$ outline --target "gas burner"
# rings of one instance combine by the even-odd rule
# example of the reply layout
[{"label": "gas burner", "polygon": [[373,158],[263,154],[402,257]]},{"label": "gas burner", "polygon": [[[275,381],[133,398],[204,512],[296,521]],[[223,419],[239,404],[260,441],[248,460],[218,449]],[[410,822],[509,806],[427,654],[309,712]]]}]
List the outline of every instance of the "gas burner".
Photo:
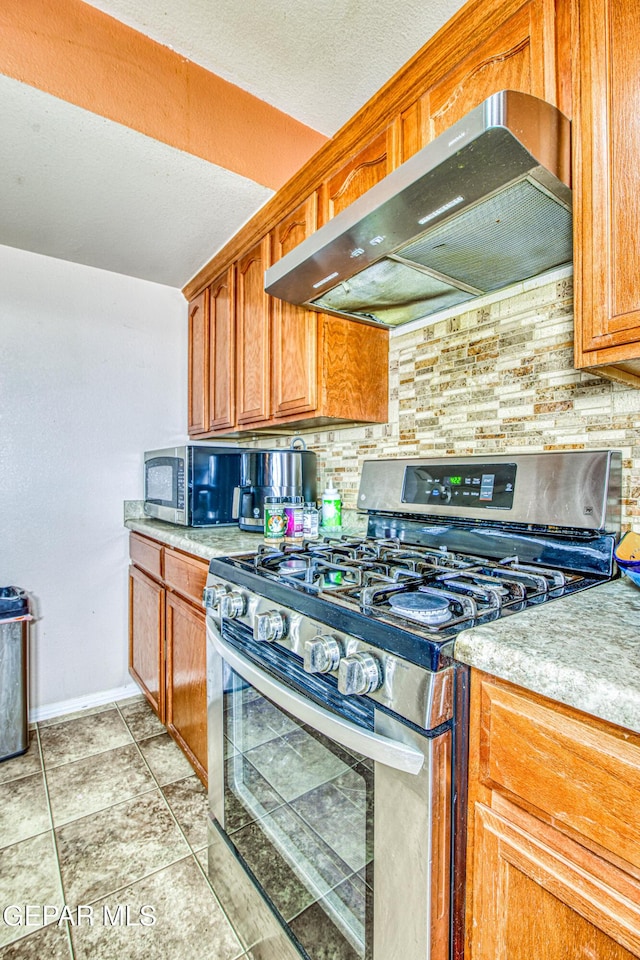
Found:
[{"label": "gas burner", "polygon": [[400,593],[392,595],[389,599],[389,603],[395,613],[399,615],[418,622],[432,626],[444,623],[452,619],[452,614],[449,603],[446,598],[424,593]]},{"label": "gas burner", "polygon": [[294,557],[292,558],[281,561],[278,566],[278,570],[284,574],[298,573],[307,569],[309,565],[305,559]]}]

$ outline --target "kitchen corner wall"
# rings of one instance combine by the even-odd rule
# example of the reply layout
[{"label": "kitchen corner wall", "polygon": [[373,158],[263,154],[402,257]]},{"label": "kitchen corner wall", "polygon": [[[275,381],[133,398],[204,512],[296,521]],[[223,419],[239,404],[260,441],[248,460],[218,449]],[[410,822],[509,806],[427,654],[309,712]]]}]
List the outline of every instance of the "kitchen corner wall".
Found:
[{"label": "kitchen corner wall", "polygon": [[123,524],[123,500],[141,497],[143,450],[185,440],[187,380],[186,375],[187,339],[184,302],[180,290],[0,245],[0,324],[2,357],[0,371],[0,586],[15,584],[29,591],[36,620],[30,635],[31,712],[38,718],[109,698],[132,685],[127,668],[127,594],[128,536]]},{"label": "kitchen corner wall", "polygon": [[[317,452],[321,482],[331,475],[342,493],[345,506],[355,508],[360,471],[365,458],[464,455],[568,449],[620,449],[623,456],[623,527],[640,530],[640,391],[573,368],[573,282],[569,271],[549,279],[532,281],[477,305],[472,309],[407,332],[395,330],[390,342],[390,420],[387,424],[305,435],[306,444]],[[287,440],[276,441],[286,447]]]}]

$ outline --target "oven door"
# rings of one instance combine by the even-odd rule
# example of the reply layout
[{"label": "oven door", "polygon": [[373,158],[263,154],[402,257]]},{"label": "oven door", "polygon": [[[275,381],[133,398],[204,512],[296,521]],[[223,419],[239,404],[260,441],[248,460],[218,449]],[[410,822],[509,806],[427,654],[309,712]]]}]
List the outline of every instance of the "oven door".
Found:
[{"label": "oven door", "polygon": [[222,636],[217,623],[207,616],[210,835],[209,874],[246,946],[263,960],[293,960],[302,956],[317,960],[448,960],[450,936],[450,806],[451,730],[429,738],[376,709],[373,730],[366,729],[313,702],[258,667]]}]

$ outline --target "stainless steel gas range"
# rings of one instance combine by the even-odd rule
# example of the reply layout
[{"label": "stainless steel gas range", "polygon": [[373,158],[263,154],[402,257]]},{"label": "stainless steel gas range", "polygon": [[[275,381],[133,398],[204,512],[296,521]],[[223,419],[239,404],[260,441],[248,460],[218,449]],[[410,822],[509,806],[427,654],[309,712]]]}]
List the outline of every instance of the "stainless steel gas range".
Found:
[{"label": "stainless steel gas range", "polygon": [[324,960],[448,960],[462,956],[466,755],[467,669],[453,658],[455,639],[460,630],[548,602],[610,579],[614,574],[613,549],[620,522],[620,455],[609,450],[508,456],[366,461],[363,468],[357,505],[368,512],[368,536],[306,542],[281,552],[264,546],[253,554],[212,560],[206,589],[210,823],[209,873],[223,892],[239,934],[260,960]]}]

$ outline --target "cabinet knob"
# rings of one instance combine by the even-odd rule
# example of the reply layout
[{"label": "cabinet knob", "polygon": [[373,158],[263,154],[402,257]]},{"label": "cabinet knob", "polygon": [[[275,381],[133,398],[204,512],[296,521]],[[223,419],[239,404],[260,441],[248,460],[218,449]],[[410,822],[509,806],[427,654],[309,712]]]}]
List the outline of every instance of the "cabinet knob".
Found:
[{"label": "cabinet knob", "polygon": [[382,685],[383,680],[380,667],[376,659],[368,653],[355,653],[340,660],[338,671],[338,690],[345,695],[363,695],[376,690]]}]

